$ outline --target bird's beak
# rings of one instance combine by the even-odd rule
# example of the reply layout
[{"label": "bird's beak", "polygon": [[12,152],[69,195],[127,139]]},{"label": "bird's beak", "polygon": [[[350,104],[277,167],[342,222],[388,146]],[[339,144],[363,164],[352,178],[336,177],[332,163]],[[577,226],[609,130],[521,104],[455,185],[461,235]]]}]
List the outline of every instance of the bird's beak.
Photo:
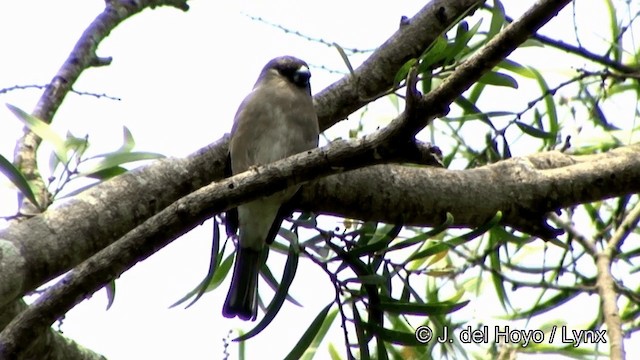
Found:
[{"label": "bird's beak", "polygon": [[293,77],[293,82],[296,84],[300,85],[304,85],[308,83],[311,76],[311,74],[309,68],[305,66],[300,67],[297,71],[296,71]]}]

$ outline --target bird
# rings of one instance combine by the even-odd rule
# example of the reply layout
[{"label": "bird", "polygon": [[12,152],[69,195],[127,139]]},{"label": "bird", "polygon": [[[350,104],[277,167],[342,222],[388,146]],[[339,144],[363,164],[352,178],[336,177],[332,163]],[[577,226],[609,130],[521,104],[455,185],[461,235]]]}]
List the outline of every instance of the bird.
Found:
[{"label": "bird", "polygon": [[[317,117],[311,94],[310,81],[311,73],[306,62],[292,56],[281,56],[268,61],[261,71],[253,89],[241,103],[234,118],[229,147],[230,170],[233,175],[318,147],[319,130]],[[264,259],[264,253],[275,236],[282,220],[280,212],[283,208],[283,204],[297,192],[300,184],[276,193],[238,206],[236,224],[239,230],[237,245],[237,250],[231,284],[222,311],[224,317],[231,318],[237,317],[243,320],[255,320],[257,316],[257,303],[258,275]]]}]

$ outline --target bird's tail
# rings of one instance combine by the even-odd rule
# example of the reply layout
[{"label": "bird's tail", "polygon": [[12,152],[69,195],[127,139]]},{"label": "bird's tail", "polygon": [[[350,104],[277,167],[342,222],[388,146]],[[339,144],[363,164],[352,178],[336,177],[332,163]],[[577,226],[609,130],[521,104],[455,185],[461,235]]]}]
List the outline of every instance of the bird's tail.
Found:
[{"label": "bird's tail", "polygon": [[261,263],[261,251],[245,248],[239,246],[237,251],[231,285],[224,304],[222,312],[224,317],[231,318],[238,316],[241,320],[255,320],[257,316],[257,300],[258,276]]}]

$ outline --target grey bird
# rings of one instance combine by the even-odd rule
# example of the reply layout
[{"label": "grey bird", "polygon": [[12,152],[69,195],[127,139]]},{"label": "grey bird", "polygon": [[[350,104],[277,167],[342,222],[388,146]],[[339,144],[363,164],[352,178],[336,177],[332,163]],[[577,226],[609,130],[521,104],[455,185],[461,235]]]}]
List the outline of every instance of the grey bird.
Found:
[{"label": "grey bird", "polygon": [[[310,149],[317,147],[319,132],[317,117],[313,104],[309,80],[311,75],[307,63],[290,55],[272,59],[264,66],[252,91],[242,102],[235,116],[230,143],[230,157],[231,173],[236,174],[246,171],[256,166],[267,164]],[[300,186],[294,186],[270,196],[264,197],[238,206],[237,213],[229,212],[226,217],[237,215],[237,219],[231,219],[231,227],[236,220],[239,231],[237,253],[230,288],[223,307],[223,315],[228,318],[238,317],[243,320],[255,320],[257,316],[257,295],[259,270],[264,259],[261,255],[266,246],[273,241],[282,220],[282,205],[296,193]]]}]

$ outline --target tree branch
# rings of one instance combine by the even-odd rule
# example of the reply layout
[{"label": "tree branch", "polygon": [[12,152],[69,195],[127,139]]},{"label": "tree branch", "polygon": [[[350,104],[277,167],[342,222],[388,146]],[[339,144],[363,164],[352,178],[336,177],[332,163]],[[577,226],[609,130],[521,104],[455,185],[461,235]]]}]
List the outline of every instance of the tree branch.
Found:
[{"label": "tree branch", "polygon": [[[79,345],[76,342],[65,337],[62,334],[51,329],[31,342],[29,349],[24,353],[23,359],[71,360],[75,359],[90,360],[105,360],[105,357]],[[4,328],[13,318],[28,308],[26,303],[20,299],[0,308],[0,328]]]},{"label": "tree branch", "polygon": [[545,224],[546,214],[561,208],[604,199],[640,191],[640,145],[632,145],[596,155],[571,156],[557,151],[536,154],[526,157],[514,158],[471,170],[453,170],[393,165],[380,165],[327,177],[303,187],[299,209],[344,217],[393,223],[401,217],[406,225],[433,226],[443,222],[447,211],[454,216],[454,227],[476,227],[482,225],[499,210],[503,212],[502,224],[528,232],[541,233],[551,236],[557,234]]},{"label": "tree branch", "polygon": [[626,217],[609,240],[605,249],[596,255],[597,275],[597,282],[598,292],[600,297],[604,320],[608,331],[608,336],[611,342],[610,347],[610,355],[611,359],[625,359],[624,338],[618,305],[617,304],[618,295],[616,282],[611,273],[611,262],[620,245],[633,229],[635,229],[640,219],[640,202],[638,202]]}]

